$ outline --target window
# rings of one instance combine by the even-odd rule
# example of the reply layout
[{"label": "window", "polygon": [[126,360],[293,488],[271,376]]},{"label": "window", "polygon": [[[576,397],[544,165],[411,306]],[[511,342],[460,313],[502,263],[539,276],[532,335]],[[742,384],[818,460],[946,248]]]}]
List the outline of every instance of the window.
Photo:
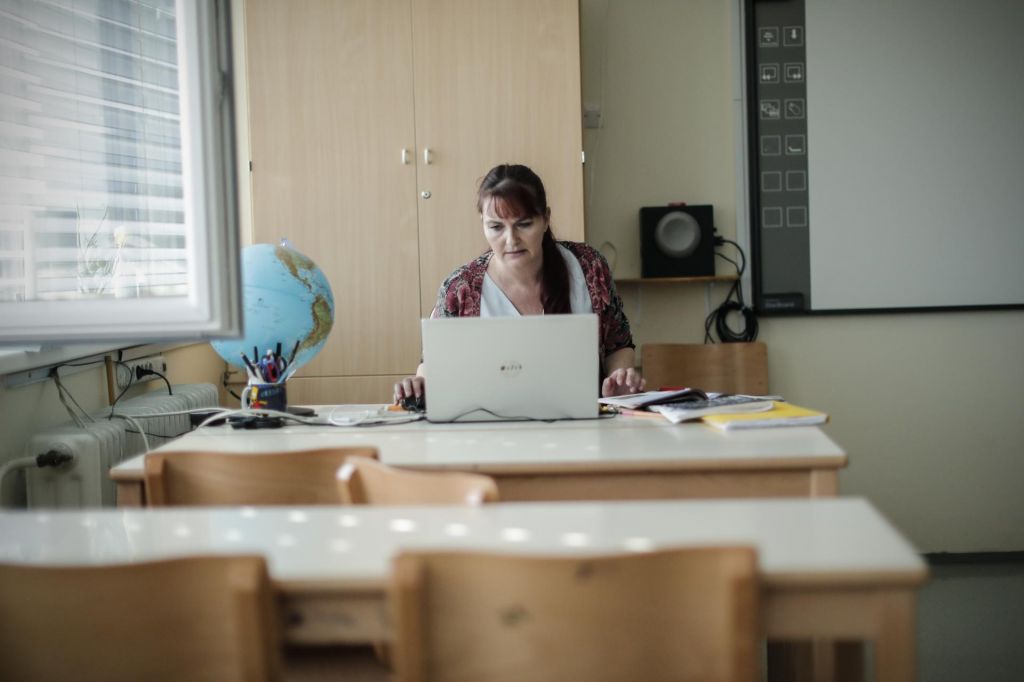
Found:
[{"label": "window", "polygon": [[230,335],[240,330],[237,207],[234,168],[228,1],[160,0],[0,0],[0,340],[23,343],[179,339]]}]

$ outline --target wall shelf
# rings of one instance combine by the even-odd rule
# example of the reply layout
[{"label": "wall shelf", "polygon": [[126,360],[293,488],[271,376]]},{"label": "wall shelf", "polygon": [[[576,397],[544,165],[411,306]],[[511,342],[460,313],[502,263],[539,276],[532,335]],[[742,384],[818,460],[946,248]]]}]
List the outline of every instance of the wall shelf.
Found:
[{"label": "wall shelf", "polygon": [[694,283],[733,282],[738,279],[737,275],[716,275],[714,276],[676,277],[644,278],[619,278],[615,279],[615,284],[661,284]]}]

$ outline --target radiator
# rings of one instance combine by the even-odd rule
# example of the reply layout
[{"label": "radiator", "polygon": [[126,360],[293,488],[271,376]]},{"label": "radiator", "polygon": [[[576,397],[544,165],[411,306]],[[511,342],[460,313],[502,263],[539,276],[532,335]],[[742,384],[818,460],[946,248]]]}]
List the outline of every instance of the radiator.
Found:
[{"label": "radiator", "polygon": [[[134,425],[121,418],[108,419],[110,408],[93,413],[93,422],[85,421],[84,429],[72,421],[34,433],[26,443],[25,456],[34,456],[53,450],[72,455],[75,461],[59,467],[33,468],[26,470],[27,499],[29,507],[35,508],[115,506],[115,487],[109,476],[109,469],[126,459],[144,452],[144,441]],[[154,391],[118,403],[114,412],[137,418],[136,422],[146,430],[151,448],[155,448],[171,439],[188,432],[190,423],[188,415],[151,416],[218,405],[218,390],[213,384],[183,384],[172,387],[172,396],[162,390]]]}]

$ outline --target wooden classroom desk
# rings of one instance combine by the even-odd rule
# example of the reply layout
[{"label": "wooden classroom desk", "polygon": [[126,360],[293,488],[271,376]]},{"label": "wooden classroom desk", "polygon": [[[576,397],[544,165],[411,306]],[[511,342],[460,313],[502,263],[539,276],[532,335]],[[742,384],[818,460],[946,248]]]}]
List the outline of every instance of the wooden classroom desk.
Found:
[{"label": "wooden classroom desk", "polygon": [[751,544],[757,548],[764,591],[764,632],[767,639],[781,641],[819,638],[873,640],[876,681],[912,682],[915,672],[915,592],[927,577],[926,565],[896,530],[863,498],[833,498],[498,504],[480,507],[304,507],[182,508],[0,513],[0,561],[30,564],[98,565],[200,554],[255,553],[267,556],[271,577],[284,599],[286,639],[294,645],[390,641],[386,591],[392,557],[405,548],[459,549],[580,556],[696,545]]},{"label": "wooden classroom desk", "polygon": [[[837,495],[838,470],[847,464],[846,454],[818,427],[789,427],[722,432],[700,423],[674,425],[666,420],[639,417],[619,416],[610,419],[551,422],[483,422],[460,424],[432,424],[424,421],[376,427],[345,427],[290,425],[277,429],[245,430],[222,426],[193,431],[158,448],[162,452],[197,450],[249,453],[290,451],[346,446],[375,446],[385,464],[415,469],[476,471],[495,477],[502,501],[667,499],[725,497],[816,497]],[[145,505],[142,477],[144,456],[137,456],[112,468],[119,506]]]}]

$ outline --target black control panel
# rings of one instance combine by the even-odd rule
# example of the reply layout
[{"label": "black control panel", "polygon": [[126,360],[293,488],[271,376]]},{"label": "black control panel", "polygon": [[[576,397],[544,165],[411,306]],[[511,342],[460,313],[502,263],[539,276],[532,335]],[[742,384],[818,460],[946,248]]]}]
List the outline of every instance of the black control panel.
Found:
[{"label": "black control panel", "polygon": [[802,312],[810,301],[808,153],[806,31],[803,0],[754,0],[748,6],[748,53],[752,58],[748,65],[750,73],[748,99],[751,109],[748,118],[751,130],[751,187],[755,269],[755,299],[760,312]]}]

